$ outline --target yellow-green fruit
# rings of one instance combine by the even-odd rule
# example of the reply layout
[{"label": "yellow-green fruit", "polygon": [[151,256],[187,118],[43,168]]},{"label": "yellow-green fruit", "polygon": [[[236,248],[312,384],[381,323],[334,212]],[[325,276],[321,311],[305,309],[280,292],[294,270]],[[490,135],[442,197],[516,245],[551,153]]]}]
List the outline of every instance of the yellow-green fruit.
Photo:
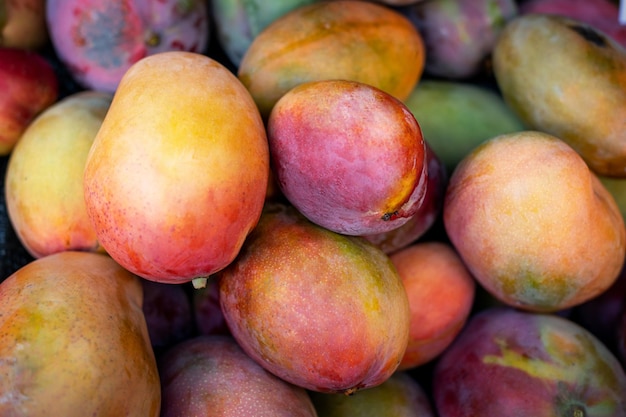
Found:
[{"label": "yellow-green fruit", "polygon": [[310,395],[319,417],[363,417],[378,416],[401,417],[433,417],[434,413],[424,390],[418,381],[408,373],[398,371],[380,385],[369,389],[360,391],[354,395],[348,395],[336,393],[323,393],[311,391]]},{"label": "yellow-green fruit", "polygon": [[608,36],[581,22],[555,15],[528,14],[517,18],[506,26],[493,50],[493,67],[496,80],[505,100],[526,124],[532,129],[543,131],[558,137],[573,147],[596,173],[609,176],[626,177],[626,51]]},{"label": "yellow-green fruit", "polygon": [[319,3],[297,8],[271,23],[253,40],[242,60],[238,72],[238,77],[250,92],[261,112],[262,116],[267,117],[276,101],[292,88],[304,82],[331,79],[342,79],[370,84],[402,100],[408,97],[421,76],[424,65],[424,47],[421,35],[406,17],[391,8],[370,2],[345,0]]},{"label": "yellow-green fruit", "polygon": [[102,251],[86,210],[83,188],[83,173],[88,153],[111,103],[112,94],[93,91],[82,91],[67,97],[48,108],[29,125],[11,153],[5,177],[5,193],[8,215],[19,239],[32,256],[36,258],[66,250]]},{"label": "yellow-green fruit", "polygon": [[82,417],[88,416],[109,417],[132,416],[159,417],[161,399],[160,383],[154,353],[151,347],[144,314],[142,310],[143,294],[139,279],[121,267],[106,255],[84,252],[65,251],[35,260],[21,268],[0,284],[0,415],[15,417],[41,417],[45,416]]},{"label": "yellow-green fruit", "polygon": [[466,82],[450,81],[434,79],[424,79],[419,82],[405,103],[417,119],[425,139],[446,167],[447,171],[451,173],[456,165],[479,144],[497,135],[524,130],[524,125],[517,116],[506,104],[497,92],[486,87]]}]

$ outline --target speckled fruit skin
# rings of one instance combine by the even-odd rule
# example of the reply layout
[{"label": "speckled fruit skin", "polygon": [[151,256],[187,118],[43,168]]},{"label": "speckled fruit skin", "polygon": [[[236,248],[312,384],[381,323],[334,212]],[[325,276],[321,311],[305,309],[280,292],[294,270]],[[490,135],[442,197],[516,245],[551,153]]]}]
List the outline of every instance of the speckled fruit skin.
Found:
[{"label": "speckled fruit skin", "polygon": [[418,123],[403,103],[387,93],[370,85],[348,80],[324,80],[300,84],[281,97],[271,112],[267,128],[273,171],[285,197],[312,222],[339,233],[358,236],[384,232],[400,227],[416,214],[424,201],[428,182],[428,164],[425,143]]},{"label": "speckled fruit skin", "polygon": [[626,376],[618,360],[603,344],[584,328],[560,316],[527,312],[506,308],[491,308],[473,316],[465,329],[438,361],[433,375],[433,396],[440,417],[507,416],[524,417],[626,417]]},{"label": "speckled fruit skin", "polygon": [[215,416],[262,417],[318,417],[306,390],[288,383],[269,373],[247,355],[231,337],[220,335],[202,335],[185,340],[174,346],[159,358],[159,369],[162,383],[163,397],[161,417],[196,416],[208,415]]},{"label": "speckled fruit skin", "polygon": [[125,75],[117,91],[87,158],[83,183],[87,210],[99,241],[106,251],[123,266],[141,277],[159,282],[180,283],[206,277],[224,267],[234,259],[247,235],[257,222],[265,201],[269,172],[269,153],[265,129],[257,108],[247,91],[230,71],[213,59],[200,54],[176,51],[156,54],[139,61]]},{"label": "speckled fruit skin", "polygon": [[11,153],[5,176],[5,194],[7,210],[11,223],[20,241],[32,256],[36,258],[67,250],[102,251],[86,210],[83,188],[83,173],[88,153],[111,103],[112,94],[92,91],[81,91],[67,97],[44,110],[27,128]]},{"label": "speckled fruit skin", "polygon": [[313,391],[342,393],[351,393],[381,384],[395,371],[407,346],[409,326],[409,310],[407,296],[400,278],[388,257],[380,250],[362,238],[340,235],[311,223],[291,206],[269,205],[234,262],[219,273],[221,307],[232,334],[246,353],[268,370],[284,380]]},{"label": "speckled fruit skin", "polygon": [[142,309],[143,296],[140,281],[106,255],[83,252],[66,251],[35,260],[24,266],[0,284],[0,386],[0,415],[39,417],[54,415],[70,417],[98,416],[103,417],[136,416],[159,417],[161,398],[159,376]]},{"label": "speckled fruit skin", "polygon": [[46,18],[49,29],[51,41],[58,56],[67,67],[77,82],[90,89],[114,92],[127,69],[142,58],[156,53],[168,51],[187,51],[201,53],[205,52],[209,38],[208,5],[205,0],[113,0],[104,2],[97,0],[48,0],[46,4]]},{"label": "speckled fruit skin", "polygon": [[276,101],[289,90],[303,82],[330,79],[342,79],[362,82],[377,87],[401,100],[406,98],[421,77],[425,59],[423,42],[420,34],[406,17],[389,7],[365,1],[323,1],[295,9],[270,24],[252,41],[238,68],[238,76],[251,93],[263,117],[267,117]]},{"label": "speckled fruit skin", "polygon": [[613,39],[584,23],[561,16],[545,14],[526,14],[519,17],[506,26],[493,49],[493,71],[498,87],[507,103],[529,129],[544,131],[562,139],[579,152],[592,170],[601,175],[619,177],[626,177],[626,132],[623,128],[623,122],[626,118],[626,50]]},{"label": "speckled fruit skin", "polygon": [[411,369],[431,361],[440,355],[453,341],[462,329],[470,315],[474,300],[476,283],[458,254],[449,244],[437,241],[425,241],[410,245],[390,255],[390,258],[401,277],[408,296],[411,315],[409,343],[398,369],[402,370]]},{"label": "speckled fruit skin", "polygon": [[523,131],[495,137],[481,145],[463,159],[451,176],[444,202],[443,219],[446,233],[474,277],[493,295],[504,303],[527,310],[551,312],[575,306],[600,294],[612,285],[620,273],[624,260],[626,237],[624,221],[614,200],[578,154],[562,140],[542,132]]},{"label": "speckled fruit skin", "polygon": [[37,52],[5,47],[0,47],[0,98],[0,156],[5,156],[10,153],[28,126],[38,114],[57,101],[59,94],[59,81],[53,67]]}]

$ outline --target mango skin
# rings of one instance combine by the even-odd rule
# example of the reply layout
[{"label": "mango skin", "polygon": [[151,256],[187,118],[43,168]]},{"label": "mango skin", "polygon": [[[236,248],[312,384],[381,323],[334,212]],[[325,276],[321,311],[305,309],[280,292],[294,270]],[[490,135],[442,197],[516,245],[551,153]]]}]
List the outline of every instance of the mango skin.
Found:
[{"label": "mango skin", "polygon": [[408,343],[409,317],[408,299],[400,278],[388,257],[378,248],[361,238],[338,234],[311,223],[292,206],[276,204],[266,208],[257,227],[251,233],[237,259],[217,275],[220,283],[220,302],[224,316],[233,336],[245,352],[266,369],[284,380],[313,391],[332,393],[352,393],[381,384],[396,370]]},{"label": "mango skin", "polygon": [[210,33],[207,1],[200,0],[119,0],[103,2],[96,0],[46,0],[45,5],[45,15],[51,41],[56,53],[74,79],[85,88],[101,91],[114,92],[125,72],[135,63],[145,57],[167,51],[187,51],[199,53],[206,52]]},{"label": "mango skin", "polygon": [[461,162],[451,176],[444,202],[443,217],[446,233],[472,274],[487,291],[506,304],[533,311],[553,312],[578,305],[600,294],[612,285],[619,275],[623,264],[626,244],[624,221],[613,198],[575,150],[560,139],[542,132],[523,131],[495,137],[479,146]]},{"label": "mango skin", "polygon": [[626,50],[613,39],[588,25],[562,16],[543,14],[526,14],[514,19],[505,27],[493,50],[493,73],[504,99],[529,129],[542,131],[553,135],[565,141],[576,150],[596,173],[607,176],[626,177],[626,131],[623,124],[626,119]]},{"label": "mango skin", "polygon": [[32,256],[36,258],[67,250],[102,251],[86,210],[83,189],[83,173],[88,153],[111,103],[112,94],[93,91],[82,91],[69,96],[45,109],[27,128],[11,153],[5,176],[5,192],[7,211],[13,227],[20,241]]},{"label": "mango skin", "polygon": [[303,83],[295,87],[278,100],[271,113],[267,125],[267,132],[274,173],[284,196],[311,221],[333,231],[349,235],[363,235],[390,231],[404,225],[420,208],[424,201],[428,184],[428,163],[426,147],[419,125],[411,113],[401,101],[373,86],[348,80],[324,80]]},{"label": "mango skin", "polygon": [[391,254],[404,248],[416,241],[432,228],[436,221],[440,218],[442,210],[444,197],[446,191],[448,179],[448,172],[443,163],[428,144],[429,143],[425,141],[427,173],[427,179],[426,190],[423,201],[416,213],[403,225],[389,231],[373,234],[363,235],[364,238],[377,246],[387,254]]},{"label": "mango skin", "polygon": [[483,142],[495,136],[525,130],[525,126],[516,114],[505,102],[498,92],[487,87],[467,82],[437,79],[422,79],[404,102],[419,122],[422,133],[430,146],[445,166],[447,172],[451,173],[459,162],[475,148]]},{"label": "mango skin", "polygon": [[626,375],[616,357],[596,338],[584,328],[565,318],[555,315],[523,312],[509,308],[490,308],[473,316],[464,330],[438,361],[433,375],[433,393],[439,417],[501,416],[532,417],[566,417],[574,416],[597,417],[626,417]]},{"label": "mango skin", "polygon": [[425,73],[438,78],[454,80],[466,79],[487,73],[490,55],[499,35],[507,23],[518,15],[517,1],[513,0],[439,0],[435,1],[421,1],[402,10],[420,32],[424,40],[426,52]]},{"label": "mango skin", "polygon": [[320,416],[327,417],[360,417],[381,416],[404,417],[435,417],[434,412],[427,396],[421,385],[409,374],[405,372],[395,372],[391,377],[380,385],[357,393],[351,396],[340,394],[330,394],[314,392],[310,393],[314,405]]},{"label": "mango skin", "polygon": [[408,19],[398,12],[386,6],[364,1],[325,1],[294,9],[270,24],[254,39],[243,57],[237,73],[243,84],[247,87],[258,106],[263,117],[267,117],[277,100],[289,90],[303,82],[330,79],[342,79],[366,83],[378,88],[401,100],[406,98],[421,77],[425,58],[422,37]]},{"label": "mango skin", "polygon": [[472,310],[475,296],[476,283],[456,251],[447,243],[436,241],[424,241],[410,245],[390,255],[390,259],[394,264],[402,280],[408,296],[411,315],[409,343],[398,369],[405,370],[417,367],[431,361],[440,355],[455,339],[465,324]]},{"label": "mango skin", "polygon": [[246,354],[232,337],[221,335],[202,335],[187,339],[176,345],[159,357],[159,369],[162,383],[163,397],[161,417],[196,416],[278,417],[317,417],[316,413],[308,393],[303,389],[280,379],[268,372]]},{"label": "mango skin", "polygon": [[41,55],[36,52],[0,46],[0,60],[2,64],[0,68],[0,110],[0,156],[9,155],[30,123],[44,110],[53,104],[58,100],[60,91],[60,80],[51,64]]},{"label": "mango skin", "polygon": [[35,260],[21,268],[0,284],[0,408],[0,415],[10,417],[40,417],[54,415],[70,417],[92,415],[100,417],[137,416],[159,417],[161,394],[156,361],[150,342],[145,319],[142,310],[143,294],[139,279],[121,267],[106,255],[83,252],[66,251]]},{"label": "mango skin", "polygon": [[269,150],[264,126],[254,102],[247,91],[230,71],[216,61],[203,55],[189,52],[175,51],[156,54],[139,61],[127,72],[122,80],[87,158],[83,183],[87,211],[100,243],[114,259],[132,272],[144,278],[160,282],[181,283],[208,276],[224,267],[234,259],[247,235],[257,222],[265,201],[269,172]]}]

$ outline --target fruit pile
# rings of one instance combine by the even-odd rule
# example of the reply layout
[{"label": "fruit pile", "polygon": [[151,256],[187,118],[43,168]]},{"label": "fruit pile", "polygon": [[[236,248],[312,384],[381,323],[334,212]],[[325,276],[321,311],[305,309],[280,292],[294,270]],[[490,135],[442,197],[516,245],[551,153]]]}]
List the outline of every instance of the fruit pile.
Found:
[{"label": "fruit pile", "polygon": [[350,416],[455,417],[467,416],[626,417],[626,28],[618,22],[618,3],[605,0],[288,0],[278,1],[206,0],[18,0],[0,3],[0,156],[3,187],[0,204],[0,416]]}]

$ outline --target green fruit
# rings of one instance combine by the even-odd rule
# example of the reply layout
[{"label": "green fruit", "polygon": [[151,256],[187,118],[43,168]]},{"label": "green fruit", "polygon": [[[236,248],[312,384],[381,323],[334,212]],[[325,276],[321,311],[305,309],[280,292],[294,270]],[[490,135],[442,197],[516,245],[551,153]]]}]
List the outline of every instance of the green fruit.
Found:
[{"label": "green fruit", "polygon": [[271,1],[253,0],[212,0],[211,5],[219,41],[226,54],[233,64],[238,67],[249,46],[259,33],[272,22],[288,12],[299,7],[313,3],[318,0],[275,0]]},{"label": "green fruit", "polygon": [[599,176],[599,180],[600,180],[607,190],[613,197],[624,219],[626,220],[626,178],[619,178],[603,176]]},{"label": "green fruit", "polygon": [[425,139],[450,172],[467,154],[484,141],[500,134],[516,132],[524,129],[524,125],[496,91],[479,85],[460,82],[437,80],[422,80],[404,102],[417,119]]},{"label": "green fruit", "polygon": [[328,394],[311,391],[310,395],[319,417],[430,417],[434,416],[429,400],[419,383],[406,372],[396,372],[387,380],[378,386],[358,392],[350,396],[342,394]]},{"label": "green fruit", "polygon": [[307,389],[322,392],[351,393],[378,385],[386,380],[397,369],[408,344],[410,315],[407,293],[391,260],[379,249],[364,239],[335,233],[311,223],[292,206],[276,205],[267,206],[257,226],[248,237],[236,260],[217,274],[220,284],[219,296],[222,310],[231,333],[245,352],[266,369],[284,380]]}]

